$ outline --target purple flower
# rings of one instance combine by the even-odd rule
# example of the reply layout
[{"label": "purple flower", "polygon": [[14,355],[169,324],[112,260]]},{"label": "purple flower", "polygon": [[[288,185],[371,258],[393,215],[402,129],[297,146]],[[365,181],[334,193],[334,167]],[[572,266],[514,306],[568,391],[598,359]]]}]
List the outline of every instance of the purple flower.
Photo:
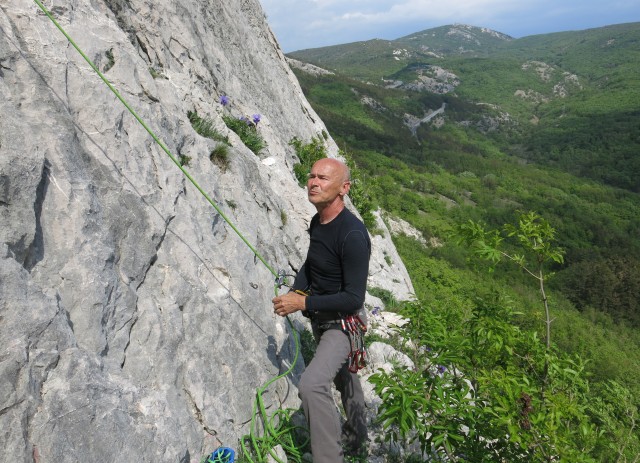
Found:
[{"label": "purple flower", "polygon": [[447,370],[445,366],[441,365],[438,365],[437,369],[438,373],[442,374]]},{"label": "purple flower", "polygon": [[261,115],[259,114],[253,114],[252,117],[253,122],[256,126],[261,120]]},{"label": "purple flower", "polygon": [[219,101],[222,106],[224,106],[228,105],[230,100],[229,99],[226,95],[221,95]]},{"label": "purple flower", "polygon": [[376,316],[380,314],[381,308],[378,306],[377,306],[371,311],[372,315]]}]

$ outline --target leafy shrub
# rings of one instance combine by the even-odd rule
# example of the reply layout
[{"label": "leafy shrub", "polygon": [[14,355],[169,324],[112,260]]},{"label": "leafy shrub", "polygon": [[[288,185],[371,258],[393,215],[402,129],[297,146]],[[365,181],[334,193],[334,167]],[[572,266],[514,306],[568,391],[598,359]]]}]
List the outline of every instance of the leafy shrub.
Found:
[{"label": "leafy shrub", "polygon": [[[402,313],[411,319],[406,333],[416,347],[427,353],[427,360],[415,370],[398,369],[390,373],[378,372],[370,379],[382,400],[379,412],[379,419],[387,433],[386,438],[392,441],[418,441],[423,453],[433,452],[439,457],[452,462],[472,462],[517,461],[540,462],[553,461],[596,462],[596,447],[600,434],[589,412],[592,402],[583,362],[579,359],[547,350],[534,332],[522,332],[512,321],[518,314],[508,307],[506,301],[488,301],[478,300],[473,308],[455,322],[448,313],[441,313],[417,303],[406,306]],[[545,368],[549,374],[545,380]]]},{"label": "leafy shrub", "polygon": [[320,159],[327,157],[326,152],[326,148],[320,137],[313,137],[309,143],[305,143],[296,137],[290,140],[289,145],[294,147],[299,163],[294,165],[294,173],[301,187],[304,187],[307,182],[307,175],[310,171],[313,164]]},{"label": "leafy shrub", "polygon": [[359,169],[354,159],[349,156],[345,156],[347,165],[351,173],[351,187],[349,193],[349,197],[356,208],[362,217],[364,224],[372,234],[376,228],[376,221],[372,212],[374,205],[371,192],[369,191],[374,179],[367,177],[364,171]]},{"label": "leafy shrub", "polygon": [[301,331],[300,330],[299,334],[301,353],[306,365],[310,363],[312,359],[315,354],[316,348],[316,343],[311,330],[305,329]]}]

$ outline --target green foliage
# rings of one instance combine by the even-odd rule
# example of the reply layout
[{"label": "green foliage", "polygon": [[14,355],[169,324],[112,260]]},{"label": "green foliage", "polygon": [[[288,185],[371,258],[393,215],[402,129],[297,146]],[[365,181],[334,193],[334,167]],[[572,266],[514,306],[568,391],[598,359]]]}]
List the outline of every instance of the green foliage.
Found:
[{"label": "green foliage", "polygon": [[255,154],[258,155],[262,149],[266,148],[266,143],[260,134],[258,133],[256,124],[246,118],[236,118],[226,115],[221,116],[227,127],[237,134],[245,145]]},{"label": "green foliage", "polygon": [[164,78],[162,79],[167,79],[166,75],[162,72],[162,68],[158,69],[157,69],[151,65],[148,69],[150,74],[151,75],[153,79]]},{"label": "green foliage", "polygon": [[182,154],[180,154],[179,157],[179,161],[181,166],[185,167],[189,166],[190,162],[192,158],[186,155]]},{"label": "green foliage", "polygon": [[209,157],[211,161],[215,164],[224,172],[228,167],[230,162],[229,159],[229,149],[228,145],[224,144],[217,144],[212,150]]},{"label": "green foliage", "polygon": [[485,231],[481,224],[470,221],[460,226],[459,231],[460,241],[471,248],[473,253],[482,258],[497,264],[503,257],[515,263],[529,275],[537,280],[545,310],[546,323],[547,327],[546,341],[547,347],[550,347],[551,339],[550,332],[551,318],[545,288],[545,282],[548,276],[545,272],[545,266],[548,262],[563,263],[563,251],[555,246],[555,231],[547,221],[534,212],[520,214],[517,226],[506,224],[503,229],[504,234],[508,238],[515,238],[515,247],[513,252],[504,250],[503,242],[504,238],[498,230]]},{"label": "green foliage", "polygon": [[[452,319],[450,314],[437,312],[420,304],[408,305],[402,313],[412,319],[406,335],[427,354],[427,362],[417,370],[396,370],[391,373],[378,372],[370,379],[383,400],[378,418],[388,432],[387,438],[394,441],[417,440],[424,452],[433,451],[439,456],[454,462],[477,462],[514,461],[541,462],[554,461],[591,462],[599,461],[603,454],[599,447],[606,441],[593,414],[599,410],[610,418],[612,413],[602,412],[602,406],[594,407],[589,383],[584,374],[584,363],[578,358],[548,351],[542,345],[534,332],[523,332],[513,322],[518,315],[502,300],[487,301],[477,300],[471,311],[459,319]],[[611,427],[620,430],[625,420],[617,420]],[[545,365],[549,368],[549,380],[543,380]]]},{"label": "green foliage", "polygon": [[394,295],[391,291],[382,288],[374,287],[368,287],[367,289],[368,293],[375,297],[379,298],[382,302],[387,310],[392,310],[398,307],[398,302]]},{"label": "green foliage", "polygon": [[320,137],[313,137],[309,143],[305,143],[296,137],[295,137],[289,141],[289,145],[294,147],[299,163],[294,165],[294,173],[301,187],[304,187],[307,182],[307,176],[309,173],[313,164],[318,160],[326,157],[326,148],[323,141]]},{"label": "green foliage", "polygon": [[301,354],[303,358],[306,365],[310,363],[312,359],[315,354],[316,346],[316,342],[311,331],[306,329],[299,332],[300,340]]},{"label": "green foliage", "polygon": [[361,216],[365,225],[370,232],[373,232],[377,226],[375,216],[373,215],[374,203],[370,190],[373,182],[372,178],[367,176],[365,172],[357,166],[356,162],[349,156],[345,156],[347,165],[350,170],[350,174],[351,184],[349,193],[349,197]]},{"label": "green foliage", "polygon": [[107,59],[107,63],[105,64],[103,68],[103,72],[108,72],[115,64],[115,58],[113,52],[113,47],[105,52],[105,55]]}]

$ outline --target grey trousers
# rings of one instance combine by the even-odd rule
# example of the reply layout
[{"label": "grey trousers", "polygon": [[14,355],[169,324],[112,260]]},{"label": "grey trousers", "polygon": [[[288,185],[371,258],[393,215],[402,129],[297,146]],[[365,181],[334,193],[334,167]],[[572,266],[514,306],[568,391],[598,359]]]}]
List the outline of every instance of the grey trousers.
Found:
[{"label": "grey trousers", "polygon": [[[348,358],[350,350],[350,342],[348,336],[339,329],[322,330],[313,322],[314,335],[317,342],[315,355],[303,373],[299,386],[299,394],[310,431],[311,446],[314,463],[344,463],[344,458],[341,440],[345,441],[346,446],[356,450],[366,441],[367,434],[364,410],[364,396],[358,375],[348,371]],[[331,386],[333,382],[341,395],[342,402],[346,415],[346,422],[342,428],[340,424],[340,418],[333,399]]]}]

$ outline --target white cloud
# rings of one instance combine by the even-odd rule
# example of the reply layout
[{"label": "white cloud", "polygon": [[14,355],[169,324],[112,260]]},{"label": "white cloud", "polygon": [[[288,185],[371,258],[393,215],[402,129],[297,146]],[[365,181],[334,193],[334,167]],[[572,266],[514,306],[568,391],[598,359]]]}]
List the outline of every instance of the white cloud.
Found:
[{"label": "white cloud", "polygon": [[570,30],[640,20],[640,6],[636,0],[621,0],[611,3],[604,3],[600,0],[452,0],[445,1],[423,0],[261,0],[269,21],[285,51],[377,38],[395,38],[425,29],[453,23],[462,23],[491,28],[511,35],[518,36],[555,31]]}]

